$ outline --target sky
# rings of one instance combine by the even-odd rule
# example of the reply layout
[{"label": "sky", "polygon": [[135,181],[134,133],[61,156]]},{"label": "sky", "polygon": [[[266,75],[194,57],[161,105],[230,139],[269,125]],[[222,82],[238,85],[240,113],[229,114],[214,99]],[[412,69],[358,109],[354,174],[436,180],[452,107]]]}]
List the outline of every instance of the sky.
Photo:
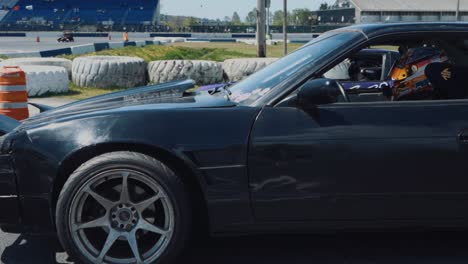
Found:
[{"label": "sky", "polygon": [[[219,18],[222,19],[226,16],[231,17],[235,10],[238,12],[242,19],[244,19],[248,12],[252,10],[256,6],[257,0],[161,0],[161,14],[191,16],[215,19]],[[288,9],[303,8],[309,8],[310,10],[314,10],[318,9],[319,5],[324,2],[330,3],[334,3],[336,0],[288,0]],[[283,0],[271,0],[271,12],[283,8]]]}]

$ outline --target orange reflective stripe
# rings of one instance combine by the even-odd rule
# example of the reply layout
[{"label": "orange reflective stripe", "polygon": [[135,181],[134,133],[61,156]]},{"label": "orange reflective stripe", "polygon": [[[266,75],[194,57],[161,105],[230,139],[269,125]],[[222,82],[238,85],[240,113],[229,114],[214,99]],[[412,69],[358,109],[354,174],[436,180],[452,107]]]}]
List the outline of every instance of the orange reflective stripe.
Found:
[{"label": "orange reflective stripe", "polygon": [[13,71],[12,70],[8,70],[4,67],[3,69],[0,69],[0,85],[26,85],[26,76],[24,72],[20,69],[17,69]]},{"label": "orange reflective stripe", "polygon": [[28,118],[29,117],[29,113],[28,108],[22,108],[20,109],[0,109],[0,114],[5,115],[14,119],[19,120],[23,120]]},{"label": "orange reflective stripe", "polygon": [[15,103],[22,102],[27,102],[28,100],[28,95],[26,91],[7,92],[1,92],[0,90],[0,102],[11,102]]},{"label": "orange reflective stripe", "polygon": [[26,77],[24,73],[25,72],[19,73],[15,73],[14,75],[10,74],[5,74],[0,71],[0,85],[25,85],[26,83]]}]

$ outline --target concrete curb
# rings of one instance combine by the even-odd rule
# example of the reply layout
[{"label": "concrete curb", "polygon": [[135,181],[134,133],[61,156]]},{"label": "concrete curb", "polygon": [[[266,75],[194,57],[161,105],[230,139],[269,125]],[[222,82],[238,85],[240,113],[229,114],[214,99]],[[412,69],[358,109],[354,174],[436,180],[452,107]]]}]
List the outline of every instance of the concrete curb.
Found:
[{"label": "concrete curb", "polygon": [[28,52],[24,53],[18,53],[4,54],[10,58],[14,58],[27,57],[42,57],[40,52]]},{"label": "concrete curb", "polygon": [[100,43],[94,43],[95,50],[96,52],[104,50],[110,49],[110,46],[108,42],[104,42]]},{"label": "concrete curb", "polygon": [[109,42],[109,45],[110,49],[123,48],[124,46],[124,42],[122,41],[118,42]]},{"label": "concrete curb", "polygon": [[137,47],[142,47],[146,45],[147,45],[146,42],[147,41],[135,41]]},{"label": "concrete curb", "polygon": [[87,44],[83,45],[75,46],[71,47],[72,54],[77,55],[78,55],[95,52],[95,48],[94,44]]}]

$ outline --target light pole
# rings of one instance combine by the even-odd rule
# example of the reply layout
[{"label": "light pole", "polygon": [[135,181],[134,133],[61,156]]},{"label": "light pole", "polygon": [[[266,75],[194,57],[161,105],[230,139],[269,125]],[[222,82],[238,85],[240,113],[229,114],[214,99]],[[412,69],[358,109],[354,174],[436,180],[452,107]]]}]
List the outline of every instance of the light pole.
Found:
[{"label": "light pole", "polygon": [[257,0],[257,56],[260,57],[266,57],[266,27],[266,9],[265,0]]},{"label": "light pole", "polygon": [[457,22],[460,21],[460,0],[458,0],[457,3],[456,16],[456,20]]},{"label": "light pole", "polygon": [[270,25],[269,23],[270,19],[269,12],[269,8],[265,9],[267,10],[266,13],[266,34],[269,35],[270,33]]},{"label": "light pole", "polygon": [[271,0],[265,0],[266,14],[266,34],[269,35],[270,35],[270,19],[271,21],[270,12],[271,4]]},{"label": "light pole", "polygon": [[283,0],[283,53],[285,57],[288,53],[288,46],[287,39],[288,41],[287,32],[287,13],[288,15],[287,6],[287,0]]}]

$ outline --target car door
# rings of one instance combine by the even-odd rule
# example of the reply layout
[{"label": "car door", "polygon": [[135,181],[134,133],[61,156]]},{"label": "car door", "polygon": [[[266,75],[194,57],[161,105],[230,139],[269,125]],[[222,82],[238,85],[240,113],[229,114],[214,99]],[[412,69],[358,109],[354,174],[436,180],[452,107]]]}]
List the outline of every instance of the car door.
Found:
[{"label": "car door", "polygon": [[249,154],[249,169],[251,184],[251,195],[256,219],[261,222],[291,221],[344,220],[435,220],[466,217],[468,213],[468,161],[465,149],[468,138],[468,100],[454,101],[376,102],[360,103],[339,103],[327,105],[311,106],[309,110],[292,107],[265,107],[259,115],[252,130]]}]

